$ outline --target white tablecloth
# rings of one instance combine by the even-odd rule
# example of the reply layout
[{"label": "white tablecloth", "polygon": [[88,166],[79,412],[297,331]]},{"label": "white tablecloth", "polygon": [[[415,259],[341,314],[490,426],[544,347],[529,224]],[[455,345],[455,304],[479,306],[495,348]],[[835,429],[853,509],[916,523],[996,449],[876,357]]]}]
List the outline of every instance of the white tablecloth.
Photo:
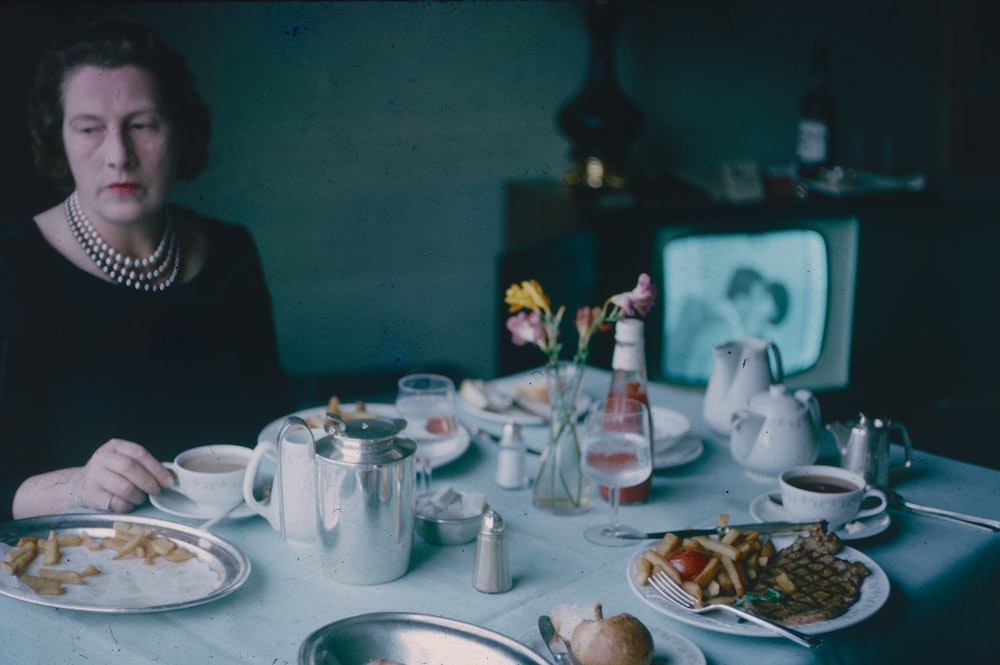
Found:
[{"label": "white tablecloth", "polygon": [[[630,612],[652,627],[687,636],[703,650],[710,664],[805,663],[984,662],[993,656],[992,646],[1000,594],[1000,534],[894,510],[892,527],[878,537],[849,543],[874,558],[887,573],[893,589],[885,608],[864,623],[827,636],[824,645],[812,651],[779,639],[724,635],[681,623],[656,612],[633,595],[626,583],[626,565],[640,547],[606,548],[590,544],[582,536],[584,528],[607,517],[608,505],[598,499],[589,514],[559,518],[532,507],[530,490],[506,491],[494,485],[496,449],[490,442],[476,441],[461,459],[435,471],[434,483],[486,492],[489,502],[505,519],[507,548],[515,585],[510,592],[494,595],[477,592],[471,584],[475,545],[434,548],[416,537],[409,573],[392,583],[369,587],[349,586],[325,579],[313,555],[286,547],[267,523],[258,517],[220,524],[213,530],[243,550],[252,561],[252,575],[242,588],[215,603],[158,614],[99,614],[54,609],[0,597],[0,663],[240,663],[272,665],[296,662],[299,645],[314,629],[347,616],[380,611],[422,612],[472,622],[515,638],[533,635],[537,617],[558,604],[600,601],[608,614]],[[653,385],[650,401],[689,413],[707,444],[703,457],[686,466],[656,473],[650,503],[621,508],[624,521],[651,531],[712,524],[723,511],[735,522],[750,522],[749,501],[771,487],[748,478],[731,459],[727,447],[712,438],[700,417],[701,394]],[[1000,472],[917,452],[913,469],[897,487],[910,500],[1000,518]],[[609,373],[590,369],[584,389],[598,396],[607,386]],[[139,513],[169,518],[147,506]]]}]

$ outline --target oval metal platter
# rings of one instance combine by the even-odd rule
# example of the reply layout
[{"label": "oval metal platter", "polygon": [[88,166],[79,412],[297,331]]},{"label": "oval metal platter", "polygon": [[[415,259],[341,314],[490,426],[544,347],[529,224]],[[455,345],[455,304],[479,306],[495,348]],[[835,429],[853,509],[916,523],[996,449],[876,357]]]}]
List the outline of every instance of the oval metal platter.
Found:
[{"label": "oval metal platter", "polygon": [[468,665],[472,663],[488,663],[492,665],[549,665],[546,659],[522,643],[487,629],[453,619],[413,613],[372,613],[352,617],[329,624],[315,631],[302,643],[299,653],[299,665],[362,665],[380,659],[402,663],[433,663],[437,665]]},{"label": "oval metal platter", "polygon": [[[61,534],[87,534],[97,540],[114,535],[114,522],[123,522],[152,529],[156,535],[168,537],[181,547],[188,549],[195,557],[180,563],[174,563],[158,558],[149,563],[135,557],[113,558],[116,552],[110,549],[92,551],[83,546],[63,547],[60,562],[51,568],[80,571],[91,564],[100,570],[99,574],[86,577],[83,584],[65,584],[63,595],[39,595],[13,575],[0,571],[0,594],[30,603],[80,611],[115,613],[159,612],[189,607],[218,600],[242,586],[249,576],[251,565],[245,555],[233,544],[207,531],[161,519],[126,515],[72,513],[13,521],[0,524],[0,549],[9,550],[24,536],[47,538],[51,531]],[[42,566],[42,557],[38,556],[24,573],[33,574]]]}]

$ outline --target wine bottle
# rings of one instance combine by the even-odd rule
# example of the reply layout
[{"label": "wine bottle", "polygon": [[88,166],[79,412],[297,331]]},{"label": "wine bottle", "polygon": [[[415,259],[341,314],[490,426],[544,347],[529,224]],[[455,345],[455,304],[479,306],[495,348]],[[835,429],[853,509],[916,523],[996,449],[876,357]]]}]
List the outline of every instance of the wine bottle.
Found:
[{"label": "wine bottle", "polygon": [[800,178],[814,178],[818,176],[822,167],[832,166],[836,129],[836,106],[831,87],[830,58],[830,47],[825,44],[819,44],[814,48],[810,70],[810,88],[802,97],[799,110],[798,131],[796,158]]}]

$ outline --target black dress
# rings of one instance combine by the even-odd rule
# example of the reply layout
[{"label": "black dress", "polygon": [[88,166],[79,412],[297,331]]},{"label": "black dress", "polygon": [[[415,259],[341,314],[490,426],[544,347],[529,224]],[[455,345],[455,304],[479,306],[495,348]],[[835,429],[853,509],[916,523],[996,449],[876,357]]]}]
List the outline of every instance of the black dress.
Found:
[{"label": "black dress", "polygon": [[192,280],[158,293],[140,292],[104,281],[72,265],[46,242],[32,219],[15,217],[0,224],[0,513],[0,520],[9,519],[13,492],[27,476],[58,468],[85,464],[97,446],[114,437],[142,443],[160,460],[170,460],[183,449],[209,443],[233,443],[253,447],[260,428],[291,409],[285,375],[280,366],[270,299],[254,242],[243,228],[212,219],[198,218],[210,241],[203,270]]}]

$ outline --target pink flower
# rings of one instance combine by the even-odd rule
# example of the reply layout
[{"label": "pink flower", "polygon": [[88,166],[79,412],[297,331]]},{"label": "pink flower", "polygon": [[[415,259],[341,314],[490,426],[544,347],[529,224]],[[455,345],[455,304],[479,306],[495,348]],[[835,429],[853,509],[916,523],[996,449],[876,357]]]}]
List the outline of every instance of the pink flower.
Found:
[{"label": "pink flower", "polygon": [[637,284],[632,291],[618,294],[611,298],[612,303],[621,309],[624,315],[629,316],[636,314],[645,315],[652,309],[656,296],[656,290],[648,274],[644,273],[639,276]]},{"label": "pink flower", "polygon": [[575,324],[579,337],[582,339],[586,338],[591,328],[594,324],[602,315],[602,308],[598,307],[589,308],[585,306],[578,309],[576,317]]},{"label": "pink flower", "polygon": [[515,345],[522,346],[526,344],[535,344],[544,350],[544,331],[540,313],[536,311],[526,312],[522,310],[515,315],[507,319],[506,326],[512,334],[512,340]]}]

